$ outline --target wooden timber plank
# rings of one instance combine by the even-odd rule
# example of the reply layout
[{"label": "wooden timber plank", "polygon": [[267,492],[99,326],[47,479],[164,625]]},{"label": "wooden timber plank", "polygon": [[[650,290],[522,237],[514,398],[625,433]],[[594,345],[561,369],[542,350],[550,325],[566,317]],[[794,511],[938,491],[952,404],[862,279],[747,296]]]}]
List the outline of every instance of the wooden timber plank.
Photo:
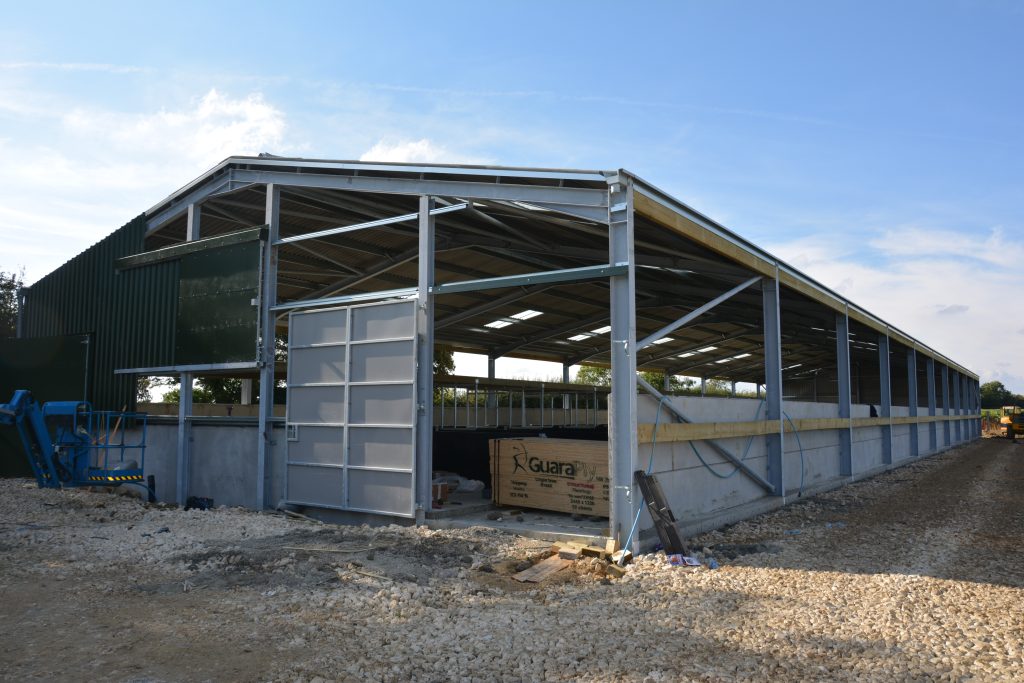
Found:
[{"label": "wooden timber plank", "polygon": [[[684,441],[709,440],[761,435],[778,433],[779,425],[778,421],[751,421],[745,422],[685,423],[677,423],[659,424],[657,434],[657,443]],[[637,424],[638,442],[643,443],[650,443],[654,434],[654,425],[649,423]]]},{"label": "wooden timber plank", "polygon": [[520,582],[527,582],[538,583],[572,564],[572,560],[564,559],[556,555],[554,555],[516,574],[514,574],[512,578]]},{"label": "wooden timber plank", "polygon": [[[750,421],[745,422],[691,423],[672,423],[659,425],[657,435],[657,443],[667,443],[747,437],[778,433],[778,421]],[[968,419],[980,419],[981,415],[967,416],[904,416],[888,418],[882,417],[854,418],[807,418],[793,420],[797,432],[803,432],[853,428],[861,428],[897,425],[924,424],[931,422]],[[639,423],[637,427],[638,443],[651,443],[654,435],[654,425],[650,423]],[[784,424],[786,433],[792,433],[795,429],[786,420]]]},{"label": "wooden timber plank", "polygon": [[[797,432],[813,431],[835,429],[845,429],[851,426],[849,418],[803,418],[793,420]],[[787,432],[792,432],[793,429],[787,420],[785,426]]]}]

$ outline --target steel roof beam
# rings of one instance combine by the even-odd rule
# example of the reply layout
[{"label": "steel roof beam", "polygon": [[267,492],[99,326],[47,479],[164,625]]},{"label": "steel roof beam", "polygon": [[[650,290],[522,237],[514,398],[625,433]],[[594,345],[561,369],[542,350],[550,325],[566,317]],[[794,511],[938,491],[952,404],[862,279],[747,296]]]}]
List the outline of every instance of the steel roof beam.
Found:
[{"label": "steel roof beam", "polygon": [[755,276],[715,298],[698,308],[643,339],[637,342],[637,351],[641,350],[656,340],[663,337],[693,320],[761,280],[761,276]]},{"label": "steel roof beam", "polygon": [[458,313],[440,319],[435,322],[435,329],[441,329],[514,302],[527,296],[545,291],[551,288],[547,286],[537,287],[524,286],[499,298],[490,300],[463,310]]},{"label": "steel roof beam", "polygon": [[595,279],[601,279],[620,274],[624,271],[625,266],[605,264],[604,265],[579,268],[573,268],[541,272],[454,282],[435,285],[433,289],[434,293],[439,295],[511,287],[550,283],[578,282]]},{"label": "steel roof beam", "polygon": [[489,355],[493,357],[501,357],[528,345],[575,331],[593,324],[607,320],[609,316],[607,312],[602,312],[581,320],[575,320],[561,326],[545,330],[541,335],[529,339],[522,337],[516,342],[492,349]]},{"label": "steel roof beam", "polygon": [[[357,231],[379,227],[396,223],[409,222],[418,219],[417,212],[403,215],[344,226],[340,226],[310,233],[304,233],[279,239],[273,245],[278,246],[311,239],[315,239]],[[454,205],[430,210],[433,216],[465,209],[467,204]]]},{"label": "steel roof beam", "polygon": [[[308,173],[298,174],[282,171],[250,170],[235,170],[235,178],[242,181],[279,184],[283,188],[297,187],[319,189],[332,189],[407,195],[426,195],[453,196],[471,199],[522,201],[583,217],[601,223],[607,221],[607,191],[599,189],[488,183],[464,181],[331,175]],[[195,193],[205,197],[201,190]]]},{"label": "steel roof beam", "polygon": [[713,336],[715,332],[708,332],[712,337],[707,339],[702,342],[692,344],[682,348],[675,348],[652,355],[641,361],[638,356],[638,363],[647,364],[700,349],[710,345],[719,344],[750,336],[750,332],[746,331],[730,335],[726,334],[720,334],[717,338]]}]

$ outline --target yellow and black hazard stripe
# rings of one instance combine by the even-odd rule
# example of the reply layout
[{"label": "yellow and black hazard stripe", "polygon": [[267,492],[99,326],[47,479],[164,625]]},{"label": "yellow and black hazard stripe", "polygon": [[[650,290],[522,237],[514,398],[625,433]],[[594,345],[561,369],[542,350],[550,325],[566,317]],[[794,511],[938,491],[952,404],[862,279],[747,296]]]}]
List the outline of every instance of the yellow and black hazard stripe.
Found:
[{"label": "yellow and black hazard stripe", "polygon": [[143,480],[143,475],[128,475],[126,476],[92,476],[88,477],[88,481],[109,482],[116,482],[139,481]]}]

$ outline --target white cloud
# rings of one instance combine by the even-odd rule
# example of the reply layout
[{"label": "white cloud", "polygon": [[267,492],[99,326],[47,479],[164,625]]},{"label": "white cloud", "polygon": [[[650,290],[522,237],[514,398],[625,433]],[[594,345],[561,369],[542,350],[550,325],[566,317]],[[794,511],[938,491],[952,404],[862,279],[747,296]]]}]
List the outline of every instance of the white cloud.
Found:
[{"label": "white cloud", "polygon": [[936,230],[913,226],[888,230],[880,237],[870,240],[869,245],[890,257],[910,258],[941,257],[955,254],[997,265],[1008,267],[1024,262],[1024,245],[1018,240],[1008,240],[1002,227],[992,227],[985,239],[979,240],[967,234],[948,230]]},{"label": "white cloud", "polygon": [[1014,260],[987,253],[995,248],[1013,252],[1015,245],[1007,244],[1000,230],[993,230],[988,238],[977,243],[954,231],[909,229],[890,229],[878,238],[867,240],[867,248],[854,253],[841,247],[829,251],[830,235],[817,235],[771,246],[772,252],[867,310],[980,375],[983,381],[997,379],[1016,392],[1024,392],[1024,355],[1019,353],[1018,321],[1007,317],[1004,292],[1024,292],[1024,270],[1020,269],[1021,258]]},{"label": "white cloud", "polygon": [[[124,111],[73,102],[50,102],[49,115],[40,117],[31,98],[24,107],[3,106],[4,94],[0,89],[0,108],[12,114],[10,130],[0,141],[0,227],[7,240],[0,269],[26,267],[26,281],[33,282],[227,156],[289,151],[286,115],[257,92],[237,97],[211,88],[204,95],[183,101],[179,106],[151,111]],[[42,92],[36,99],[52,99]]]},{"label": "white cloud", "polygon": [[401,140],[385,138],[380,140],[360,156],[360,161],[429,163],[466,164],[485,164],[489,163],[487,159],[476,157],[455,152],[445,146],[424,138],[417,140]]},{"label": "white cloud", "polygon": [[286,126],[283,113],[265,101],[259,92],[237,100],[212,89],[201,98],[187,107],[177,110],[163,110],[150,114],[125,113],[81,108],[74,109],[63,117],[63,124],[66,129],[80,136],[97,136],[114,151],[161,155],[166,159],[186,159],[205,168],[231,155],[253,155],[263,151],[280,151]]}]

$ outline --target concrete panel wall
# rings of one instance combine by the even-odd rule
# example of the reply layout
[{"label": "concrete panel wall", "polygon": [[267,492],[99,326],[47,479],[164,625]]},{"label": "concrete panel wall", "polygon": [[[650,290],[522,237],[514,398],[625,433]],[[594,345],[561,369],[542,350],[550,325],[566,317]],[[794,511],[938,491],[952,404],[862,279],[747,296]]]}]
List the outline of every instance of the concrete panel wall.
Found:
[{"label": "concrete panel wall", "polygon": [[[215,505],[256,507],[257,425],[245,424],[234,426],[194,424],[192,428],[192,451],[189,472],[189,495],[213,498]],[[144,471],[146,475],[155,475],[156,494],[158,501],[172,501],[176,500],[175,479],[177,456],[177,426],[169,423],[148,426]],[[274,429],[274,439],[268,471],[270,481],[267,500],[271,506],[283,498],[283,482],[285,442],[283,428]]]},{"label": "concrete panel wall", "polygon": [[[705,442],[656,444],[639,444],[639,468],[646,469],[653,450],[653,468],[678,519],[691,531],[742,518],[784,503],[803,493],[833,488],[850,480],[840,476],[840,441],[838,430],[787,432],[784,439],[783,474],[787,493],[786,500],[773,496],[719,455]],[[707,397],[673,397],[671,402],[694,422],[719,422],[763,420],[763,407],[758,399]],[[853,480],[884,469],[881,426],[853,429]],[[756,473],[767,479],[767,452],[765,436],[719,440],[719,444],[739,458]],[[922,455],[928,448],[928,425],[893,425],[892,430],[893,464],[903,464],[911,460],[911,429],[917,429]],[[782,410],[792,419],[837,417],[837,404],[785,401]],[[658,411],[658,402],[642,394],[638,403],[638,422],[653,423]],[[851,408],[853,418],[870,418],[870,406],[854,404]],[[640,528],[646,531],[646,543],[651,541],[650,519],[645,510],[641,517]],[[909,408],[893,406],[893,417],[909,416]],[[939,423],[938,451],[948,447],[942,440],[942,427]],[[661,422],[669,423],[673,419],[662,410]],[[918,410],[920,415],[928,414],[925,407]]]}]

